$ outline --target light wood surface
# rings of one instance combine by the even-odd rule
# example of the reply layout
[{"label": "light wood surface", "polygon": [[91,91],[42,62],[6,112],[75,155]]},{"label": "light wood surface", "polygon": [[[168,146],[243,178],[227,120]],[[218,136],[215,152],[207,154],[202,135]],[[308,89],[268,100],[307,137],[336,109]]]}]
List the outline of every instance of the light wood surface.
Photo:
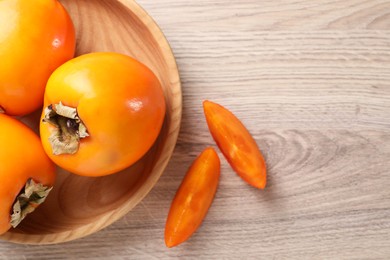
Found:
[{"label": "light wood surface", "polygon": [[[82,239],[64,244],[45,246],[29,246],[0,242],[0,259],[166,259],[178,257],[182,259],[390,259],[390,84],[390,1],[376,0],[365,1],[361,0],[271,1],[248,0],[238,1],[216,0],[183,1],[175,0],[138,0],[162,28],[174,51],[180,71],[183,91],[183,118],[178,143],[168,167],[154,188],[144,200],[126,216],[104,230]],[[203,116],[201,103],[202,99],[210,99],[228,107],[245,123],[264,153],[269,169],[268,186],[263,192],[249,187],[232,171],[220,153],[222,168],[221,182],[215,200],[203,225],[188,242],[176,248],[166,249],[163,240],[164,226],[170,203],[188,166],[205,146],[214,146]]]}]

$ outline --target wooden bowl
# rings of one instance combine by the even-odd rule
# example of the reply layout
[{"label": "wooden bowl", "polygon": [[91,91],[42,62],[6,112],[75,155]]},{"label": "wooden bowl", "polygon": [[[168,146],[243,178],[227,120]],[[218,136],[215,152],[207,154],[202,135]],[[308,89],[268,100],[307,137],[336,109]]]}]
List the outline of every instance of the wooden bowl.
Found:
[{"label": "wooden bowl", "polygon": [[[92,178],[78,176],[58,168],[58,178],[54,188],[45,202],[35,212],[31,214],[16,228],[1,236],[2,239],[18,243],[35,244],[46,244],[63,242],[80,238],[95,232],[109,225],[126,214],[143,199],[156,183],[163,172],[172,154],[178,135],[181,117],[181,90],[178,72],[174,57],[167,41],[157,25],[147,13],[133,1],[129,0],[62,0],[74,21],[77,33],[77,55],[98,51],[114,51],[132,56],[147,65],[159,77],[164,90],[167,103],[167,112],[163,128],[155,144],[145,156],[133,166],[119,173],[104,177]],[[21,119],[36,131],[38,129],[40,110]]]}]

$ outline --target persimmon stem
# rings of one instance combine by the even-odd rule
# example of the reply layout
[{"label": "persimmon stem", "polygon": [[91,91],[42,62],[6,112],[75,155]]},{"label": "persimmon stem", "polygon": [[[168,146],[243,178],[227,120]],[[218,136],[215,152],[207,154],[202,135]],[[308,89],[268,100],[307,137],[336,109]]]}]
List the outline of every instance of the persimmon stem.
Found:
[{"label": "persimmon stem", "polygon": [[49,193],[52,189],[52,187],[48,187],[36,182],[31,178],[26,182],[25,186],[17,197],[13,206],[13,211],[11,215],[11,219],[10,223],[13,228],[17,227],[26,216],[30,213],[34,211],[37,206],[44,202]]},{"label": "persimmon stem", "polygon": [[80,139],[87,137],[89,135],[85,126],[79,117],[76,109],[71,107],[65,106],[61,102],[58,104],[50,105],[45,108],[45,114],[42,122],[49,123],[54,126],[50,131],[49,141],[51,145],[53,154],[55,155],[66,154],[73,154],[77,152],[79,148]]}]

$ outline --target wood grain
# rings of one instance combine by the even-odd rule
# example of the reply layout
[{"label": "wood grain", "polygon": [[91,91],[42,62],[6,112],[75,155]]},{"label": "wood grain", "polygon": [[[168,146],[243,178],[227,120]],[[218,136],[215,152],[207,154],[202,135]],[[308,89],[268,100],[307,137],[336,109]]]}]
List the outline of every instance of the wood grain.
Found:
[{"label": "wood grain", "polygon": [[[390,1],[380,0],[256,1],[201,0],[194,2],[171,0],[152,1],[140,0],[139,2],[157,22],[163,30],[173,48],[179,67],[183,90],[183,118],[179,140],[169,166],[151,193],[133,210],[122,219],[104,230],[83,239],[65,244],[48,246],[22,246],[0,242],[0,258],[8,259],[25,257],[35,259],[228,259],[389,259],[390,255],[390,39]],[[204,147],[214,144],[207,130],[201,107],[202,99],[214,100],[231,109],[247,126],[258,142],[265,155],[269,171],[269,184],[265,191],[259,191],[248,186],[233,172],[220,154],[222,165],[221,182],[215,200],[203,225],[191,239],[180,247],[168,250],[163,243],[164,226],[170,203],[188,166]]]}]

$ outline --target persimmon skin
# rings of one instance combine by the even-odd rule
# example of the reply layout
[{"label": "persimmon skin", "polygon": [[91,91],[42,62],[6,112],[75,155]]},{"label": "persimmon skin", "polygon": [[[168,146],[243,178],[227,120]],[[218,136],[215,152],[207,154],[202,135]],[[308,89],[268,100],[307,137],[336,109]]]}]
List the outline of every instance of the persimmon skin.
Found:
[{"label": "persimmon skin", "polygon": [[158,79],[150,69],[136,60],[122,54],[106,52],[100,52],[83,55],[69,61],[58,68],[49,79],[44,96],[44,107],[61,102],[65,106],[76,108],[79,117],[87,129],[89,136],[81,139],[78,151],[73,154],[66,154],[54,155],[49,139],[50,134],[54,126],[41,120],[40,127],[41,140],[44,148],[49,157],[59,166],[75,174],[92,177],[108,175],[122,170],[138,161],[151,147],[160,133],[165,116],[166,106],[164,94]]},{"label": "persimmon skin", "polygon": [[34,111],[41,107],[43,103],[43,95],[46,83],[52,72],[60,65],[74,56],[75,48],[75,32],[73,24],[67,12],[61,4],[56,0],[36,0],[32,1],[20,0],[2,0],[0,3],[0,70],[0,109],[5,111],[7,115],[24,115]]},{"label": "persimmon skin", "polygon": [[166,223],[165,232],[165,242],[167,247],[173,247],[178,245],[189,239],[194,232],[198,229],[206,215],[213,201],[219,183],[220,173],[220,161],[218,156],[214,149],[209,147],[207,148],[198,156],[189,169],[178,190],[172,202]]},{"label": "persimmon skin", "polygon": [[264,189],[266,185],[266,164],[261,152],[256,142],[243,124],[231,111],[216,103],[207,100],[203,102],[204,111],[206,119],[210,132],[221,151],[231,166],[241,178],[249,184],[257,188]]},{"label": "persimmon skin", "polygon": [[38,136],[25,125],[13,118],[0,114],[0,166],[0,234],[5,233],[11,227],[10,222],[10,215],[14,201],[26,183],[28,179],[32,178],[36,182],[40,183],[46,186],[53,186],[55,181],[55,169],[54,165],[47,156],[44,151]]}]

